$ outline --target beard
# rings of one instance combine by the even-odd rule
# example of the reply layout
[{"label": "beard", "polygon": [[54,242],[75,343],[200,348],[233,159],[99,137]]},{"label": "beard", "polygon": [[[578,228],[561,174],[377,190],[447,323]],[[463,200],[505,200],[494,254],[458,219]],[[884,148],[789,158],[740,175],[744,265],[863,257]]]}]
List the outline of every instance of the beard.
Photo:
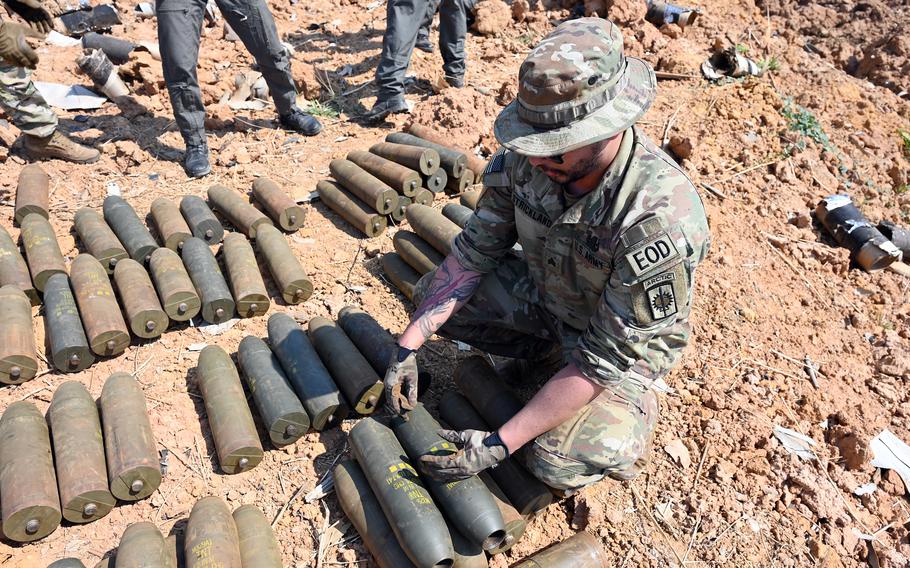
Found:
[{"label": "beard", "polygon": [[598,157],[610,140],[604,140],[588,146],[589,152],[582,158],[577,161],[568,169],[559,169],[541,164],[538,168],[549,178],[556,183],[562,185],[566,185],[579,180],[587,176],[600,167]]}]

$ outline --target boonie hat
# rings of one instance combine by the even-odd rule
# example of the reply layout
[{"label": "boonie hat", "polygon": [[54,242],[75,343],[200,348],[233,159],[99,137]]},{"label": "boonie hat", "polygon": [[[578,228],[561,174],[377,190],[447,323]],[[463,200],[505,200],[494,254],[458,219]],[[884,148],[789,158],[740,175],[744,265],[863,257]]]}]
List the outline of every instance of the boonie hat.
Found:
[{"label": "boonie hat", "polygon": [[495,137],[503,146],[521,154],[534,157],[544,157],[564,153],[608,138],[624,130],[636,122],[652,104],[656,91],[656,77],[650,65],[641,59],[624,56],[622,33],[611,21],[600,18],[581,18],[560,24],[533,49],[520,67],[518,95],[497,117],[494,126]]}]

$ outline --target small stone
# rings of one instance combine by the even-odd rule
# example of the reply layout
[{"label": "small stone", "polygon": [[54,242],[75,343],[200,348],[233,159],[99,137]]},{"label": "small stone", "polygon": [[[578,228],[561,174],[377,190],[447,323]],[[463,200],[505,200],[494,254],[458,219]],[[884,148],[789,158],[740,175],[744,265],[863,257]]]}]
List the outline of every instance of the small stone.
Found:
[{"label": "small stone", "polygon": [[675,155],[680,159],[687,159],[693,154],[694,145],[692,141],[689,137],[675,136],[671,136],[668,144],[671,151]]}]

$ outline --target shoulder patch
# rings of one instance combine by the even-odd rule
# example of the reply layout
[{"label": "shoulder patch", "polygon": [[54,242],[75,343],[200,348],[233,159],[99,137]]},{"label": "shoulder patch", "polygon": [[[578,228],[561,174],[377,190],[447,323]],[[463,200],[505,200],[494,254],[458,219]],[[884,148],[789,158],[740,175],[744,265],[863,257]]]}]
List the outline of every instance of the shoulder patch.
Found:
[{"label": "shoulder patch", "polygon": [[506,152],[504,149],[495,153],[487,164],[482,177],[483,185],[488,186],[503,187],[510,185],[510,177],[507,165],[507,159]]},{"label": "shoulder patch", "polygon": [[619,238],[624,249],[622,254],[636,279],[659,270],[678,260],[681,256],[676,244],[669,234],[668,230],[657,217],[649,217],[626,230]]}]

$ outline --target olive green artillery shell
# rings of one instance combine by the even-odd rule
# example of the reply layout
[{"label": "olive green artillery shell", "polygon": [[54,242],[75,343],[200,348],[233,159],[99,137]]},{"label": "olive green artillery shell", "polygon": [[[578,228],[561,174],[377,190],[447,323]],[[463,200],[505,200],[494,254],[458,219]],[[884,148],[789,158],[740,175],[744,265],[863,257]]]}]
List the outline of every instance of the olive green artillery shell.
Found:
[{"label": "olive green artillery shell", "polygon": [[372,153],[425,175],[431,175],[440,168],[440,156],[435,150],[408,145],[396,144],[383,142],[372,145],[369,150]]},{"label": "olive green artillery shell", "polygon": [[440,169],[432,174],[428,175],[422,177],[424,187],[435,194],[443,191],[447,185],[449,177],[445,170]]},{"label": "olive green artillery shell", "polygon": [[14,216],[15,221],[20,224],[26,215],[33,213],[40,215],[46,219],[49,218],[48,212],[49,194],[49,175],[37,164],[31,164],[24,167],[20,173],[16,193]]},{"label": "olive green artillery shell", "polygon": [[252,395],[260,416],[274,445],[280,447],[293,443],[308,431],[310,424],[309,417],[292,388],[277,358],[262,340],[254,336],[247,336],[240,343],[238,350],[238,358],[248,389]]},{"label": "olive green artillery shell", "polygon": [[415,196],[414,195],[413,202],[415,203],[428,206],[432,204],[435,199],[435,194],[431,191],[425,188],[421,188]]},{"label": "olive green artillery shell", "polygon": [[442,215],[463,229],[472,215],[473,215],[473,210],[466,206],[454,203],[449,203],[444,206],[442,210]]},{"label": "olive green artillery shell", "polygon": [[397,132],[388,134],[385,138],[386,142],[400,144],[408,145],[432,149],[438,153],[440,160],[441,168],[445,170],[449,177],[460,178],[466,168],[467,158],[465,154],[461,152],[448,147],[425,140],[411,134]]},{"label": "olive green artillery shell", "polygon": [[516,564],[513,568],[607,568],[610,564],[603,546],[595,536],[585,531],[581,531],[563,541],[548,548]]},{"label": "olive green artillery shell", "polygon": [[269,311],[270,301],[252,246],[245,236],[239,233],[229,233],[225,236],[222,248],[223,258],[232,292],[236,305],[237,314],[243,317],[254,317],[263,315]]},{"label": "olive green artillery shell", "polygon": [[165,538],[153,523],[145,521],[130,524],[124,532],[117,551],[116,561],[109,565],[113,568],[178,568],[174,562]]},{"label": "olive green artillery shell", "polygon": [[451,520],[447,518],[447,527],[453,545],[454,559],[452,568],[489,568],[487,557],[482,547],[472,542],[466,537],[456,528]]},{"label": "olive green artillery shell", "polygon": [[422,275],[436,268],[443,261],[445,257],[429,244],[412,231],[400,230],[393,236],[393,245],[395,250],[401,257],[404,261]]},{"label": "olive green artillery shell", "polygon": [[180,251],[185,240],[193,236],[191,230],[183,217],[177,204],[171,199],[160,197],[152,202],[150,210],[151,216],[164,246],[176,252]]},{"label": "olive green artillery shell", "polygon": [[305,217],[305,210],[298,205],[273,181],[267,178],[262,177],[256,179],[252,185],[252,193],[255,199],[260,202],[272,219],[284,230],[290,232],[296,231],[304,225]]},{"label": "olive green artillery shell", "polygon": [[511,504],[502,489],[498,486],[493,478],[488,471],[482,471],[478,475],[491,492],[503,518],[505,524],[506,536],[501,545],[488,551],[492,555],[506,552],[521,540],[527,526],[527,520]]},{"label": "olive green artillery shell", "polygon": [[116,299],[111,284],[103,267],[95,258],[87,254],[81,254],[72,261],[70,275],[73,290],[91,349],[98,356],[112,356],[123,352],[130,343],[130,335]]},{"label": "olive green artillery shell", "polygon": [[111,492],[116,498],[126,501],[136,501],[150,496],[159,486],[162,479],[155,440],[147,411],[145,396],[140,386],[128,373],[119,372],[111,375],[104,384],[100,399],[100,407],[107,466]]},{"label": "olive green artillery shell", "polygon": [[330,161],[330,172],[339,184],[355,195],[379,214],[389,214],[397,203],[397,192],[377,178],[352,162],[344,159],[338,159]]},{"label": "olive green artillery shell", "polygon": [[186,568],[242,568],[238,531],[230,511],[222,499],[210,496],[197,501],[190,514],[185,533],[185,550]]},{"label": "olive green artillery shell", "polygon": [[130,257],[114,233],[97,211],[87,208],[82,208],[77,211],[74,217],[74,223],[77,234],[88,252],[101,262],[108,274],[113,274],[116,263],[123,259]]},{"label": "olive green artillery shell", "polygon": [[383,391],[383,383],[370,364],[360,353],[355,346],[339,327],[329,319],[317,316],[309,320],[309,336],[320,357],[349,402],[358,414],[367,415],[376,410]]},{"label": "olive green artillery shell", "polygon": [[340,311],[338,317],[338,324],[357,349],[371,365],[379,376],[384,376],[393,353],[397,354],[398,348],[397,344],[390,332],[385,329],[368,313],[354,306],[345,306]]},{"label": "olive green artillery shell", "polygon": [[429,127],[418,124],[411,124],[407,129],[409,133],[423,139],[449,148],[457,152],[461,152],[465,155],[467,160],[466,164],[468,169],[478,178],[484,173],[487,163],[487,161],[468,152],[449,146],[447,140],[443,135]]},{"label": "olive green artillery shell", "polygon": [[53,396],[47,415],[53,442],[53,450],[63,518],[74,523],[87,523],[105,517],[117,503],[109,489],[101,425],[96,403],[84,386],[79,381],[66,381],[59,386]]},{"label": "olive green artillery shell", "polygon": [[344,512],[356,529],[379,568],[416,568],[401,547],[393,531],[360,466],[353,460],[347,460],[337,465],[333,471],[335,489],[338,500]]},{"label": "olive green artillery shell", "polygon": [[415,233],[430,244],[443,255],[447,255],[451,252],[452,242],[461,231],[460,227],[445,217],[438,211],[427,206],[413,205],[407,209],[407,219]]},{"label": "olive green artillery shell", "polygon": [[497,430],[522,409],[523,405],[517,397],[498,376],[487,360],[480,356],[473,356],[461,361],[454,372],[454,380],[460,391],[471,403],[486,423]]},{"label": "olive green artillery shell", "polygon": [[102,209],[105,220],[125,248],[131,258],[146,265],[150,256],[158,246],[148,229],[140,219],[132,206],[119,196],[111,195],[105,198]]},{"label": "olive green artillery shell", "polygon": [[268,320],[268,335],[272,350],[278,358],[290,383],[307,412],[314,430],[321,431],[333,422],[335,417],[339,417],[339,407],[342,403],[341,394],[311,343],[305,331],[289,315],[282,313],[275,313]]},{"label": "olive green artillery shell", "polygon": [[175,252],[166,248],[160,248],[152,254],[149,266],[149,271],[161,303],[165,312],[172,320],[180,322],[191,320],[198,313],[201,307],[201,302],[191,279],[179,255]]},{"label": "olive green artillery shell", "polygon": [[349,152],[346,158],[394,189],[403,196],[410,197],[414,195],[421,186],[421,178],[418,172],[393,161],[372,153],[358,150]]},{"label": "olive green artillery shell", "polygon": [[168,327],[169,319],[161,305],[149,275],[141,264],[131,259],[127,259],[117,264],[114,274],[114,279],[126,316],[130,328],[133,334],[141,338],[155,338],[161,335]]},{"label": "olive green artillery shell", "polygon": [[257,506],[248,504],[235,509],[232,516],[237,530],[241,557],[241,564],[243,568],[283,568],[281,550],[273,530],[262,512]]},{"label": "olive green artillery shell", "polygon": [[45,287],[44,300],[45,333],[51,356],[51,360],[55,369],[62,372],[78,372],[90,366],[95,360],[87,339],[70,284],[69,277],[65,274],[54,274],[48,280]]},{"label": "olive green artillery shell", "polygon": [[237,370],[229,355],[221,347],[210,345],[203,349],[200,354],[196,371],[197,384],[204,401],[208,422],[213,437],[221,467],[225,473],[231,474],[249,470],[259,464],[263,457],[263,450],[240,380]]},{"label": "olive green artillery shell", "polygon": [[203,199],[197,196],[192,195],[188,195],[183,197],[180,203],[180,210],[184,217],[194,236],[203,240],[210,245],[216,244],[222,241],[224,233],[223,227],[220,222]]},{"label": "olive green artillery shell", "polygon": [[309,279],[305,270],[289,246],[285,237],[282,233],[272,226],[261,226],[259,232],[257,246],[264,257],[272,277],[281,293],[283,300],[289,304],[298,304],[308,299],[313,291],[313,284]]},{"label": "olive green artillery shell", "polygon": [[460,204],[473,210],[476,210],[477,204],[482,193],[482,191],[478,190],[470,190],[472,191],[467,191],[462,194],[459,199]]},{"label": "olive green artillery shell", "polygon": [[374,237],[382,234],[387,226],[387,220],[354,195],[332,181],[322,180],[317,183],[317,190],[321,199],[327,206],[368,237]]},{"label": "olive green artillery shell", "polygon": [[54,273],[66,273],[66,265],[54,232],[53,228],[47,219],[37,214],[30,214],[25,216],[21,222],[21,235],[27,262],[35,288],[43,293],[46,280]]},{"label": "olive green artillery shell", "polygon": [[475,177],[473,172],[469,169],[465,168],[460,177],[448,177],[445,187],[446,193],[453,194],[460,194],[475,183]]},{"label": "olive green artillery shell", "polygon": [[19,249],[6,230],[0,225],[0,287],[12,285],[24,292],[29,299],[31,306],[40,305],[40,299],[37,291],[32,284],[28,266],[20,253]]},{"label": "olive green artillery shell", "polygon": [[414,291],[417,283],[421,275],[405,262],[398,253],[392,252],[382,255],[380,260],[384,274],[409,300],[413,300]]},{"label": "olive green artillery shell", "polygon": [[411,199],[403,196],[398,196],[398,200],[397,204],[389,215],[392,222],[399,223],[405,219],[406,210],[409,205],[413,203]]},{"label": "olive green artillery shell", "polygon": [[31,542],[48,536],[58,527],[61,520],[60,504],[47,424],[44,417],[32,403],[19,401],[9,405],[0,419],[0,502],[2,506],[2,532],[7,538],[16,542]]},{"label": "olive green artillery shell", "polygon": [[201,312],[203,320],[210,323],[217,324],[230,320],[233,316],[235,309],[235,304],[227,284],[215,258],[207,244],[200,239],[193,237],[185,241],[182,256],[184,264],[201,301]]},{"label": "olive green artillery shell", "polygon": [[16,286],[8,285],[0,288],[0,358],[0,383],[9,384],[19,384],[34,378],[37,372],[37,353],[32,322],[31,304],[25,294]]},{"label": "olive green artillery shell", "polygon": [[208,188],[208,198],[214,209],[223,215],[232,225],[251,239],[255,240],[260,226],[265,225],[272,226],[272,221],[264,214],[257,209],[238,193],[221,185],[215,184]]},{"label": "olive green artillery shell", "polygon": [[47,568],[85,568],[85,566],[80,559],[73,558],[64,558],[49,564]]}]

